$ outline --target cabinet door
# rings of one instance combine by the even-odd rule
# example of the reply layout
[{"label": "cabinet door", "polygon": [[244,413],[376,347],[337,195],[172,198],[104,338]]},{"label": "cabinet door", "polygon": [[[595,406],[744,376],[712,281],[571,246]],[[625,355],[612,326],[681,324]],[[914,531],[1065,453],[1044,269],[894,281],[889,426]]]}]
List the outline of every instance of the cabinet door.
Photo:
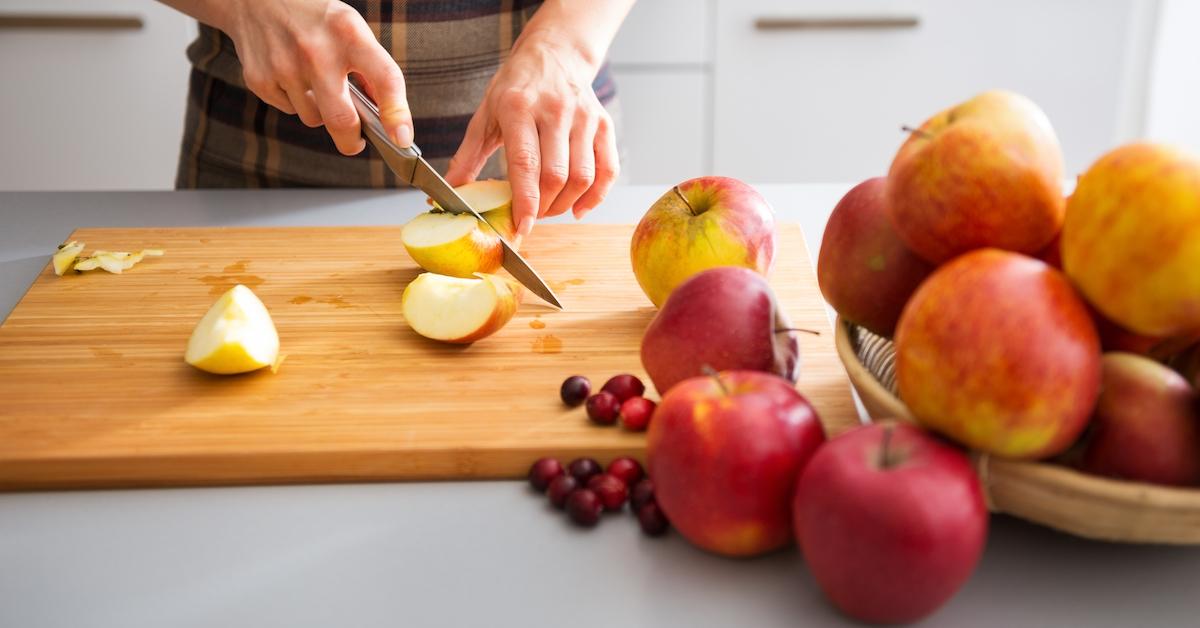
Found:
[{"label": "cabinet door", "polygon": [[1047,112],[1063,145],[1069,176],[1080,171],[1132,128],[1128,124],[1132,91],[1140,94],[1139,34],[1131,31],[1148,27],[1147,3],[1130,0],[1080,0],[981,2],[946,0],[803,2],[783,0],[719,1],[716,23],[715,96],[715,163],[717,172],[754,181],[854,181],[884,173],[903,138],[901,124],[915,125],[941,109],[989,88],[1008,88],[1029,96]]},{"label": "cabinet door", "polygon": [[[93,24],[62,28],[9,27],[0,33],[0,75],[5,79],[0,101],[0,190],[171,189],[181,137],[189,66],[184,50],[194,36],[194,21],[163,5],[143,0],[108,0],[100,2],[54,0],[39,2],[6,2],[0,9],[0,16],[36,15],[92,19]],[[141,18],[142,28],[93,20],[113,16]]]},{"label": "cabinet door", "polygon": [[706,115],[708,104],[707,75],[702,73],[641,70],[614,70],[620,104],[620,134],[623,163],[623,182],[634,184],[658,184],[669,185],[704,174],[708,166],[709,139]]}]

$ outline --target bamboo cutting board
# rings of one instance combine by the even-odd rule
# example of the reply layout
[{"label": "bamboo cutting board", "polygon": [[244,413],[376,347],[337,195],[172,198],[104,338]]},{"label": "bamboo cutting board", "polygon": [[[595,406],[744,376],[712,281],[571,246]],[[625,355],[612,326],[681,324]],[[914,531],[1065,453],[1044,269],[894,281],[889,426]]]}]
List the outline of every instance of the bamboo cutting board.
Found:
[{"label": "bamboo cutting board", "polygon": [[[582,408],[568,409],[558,399],[558,386],[567,375],[583,373],[597,386],[614,373],[632,372],[646,379],[638,355],[641,334],[655,312],[631,274],[628,252],[632,226],[544,225],[522,249],[556,291],[567,309],[557,312],[529,295],[507,328],[469,347],[444,345],[418,337],[404,323],[399,302],[404,287],[419,271],[399,246],[399,227],[292,228],[80,229],[70,236],[94,250],[166,249],[166,257],[150,258],[120,276],[99,271],[56,278],[48,266],[0,328],[0,489],[519,477],[538,456],[610,458],[644,454],[644,435],[590,425]],[[772,284],[795,326],[821,330],[819,338],[802,333],[802,378],[799,385],[828,424],[858,421],[799,226],[783,226]],[[220,294],[239,282],[253,289],[272,312],[287,358],[276,375],[267,370],[233,377],[210,376],[187,366],[181,358],[192,327]]]}]

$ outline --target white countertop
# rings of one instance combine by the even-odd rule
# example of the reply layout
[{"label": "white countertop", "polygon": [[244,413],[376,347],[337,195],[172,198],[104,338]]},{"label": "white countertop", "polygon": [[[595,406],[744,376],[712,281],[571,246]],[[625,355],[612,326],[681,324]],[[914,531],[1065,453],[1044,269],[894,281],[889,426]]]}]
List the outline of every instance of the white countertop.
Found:
[{"label": "white countertop", "polygon": [[[605,518],[595,530],[578,530],[522,482],[448,482],[0,494],[0,627],[320,626],[747,626],[818,626],[847,624],[823,600],[794,549],[755,560],[730,560],[702,553],[673,533],[662,539],[644,538],[629,515]],[[1200,549],[1104,544],[1074,538],[996,515],[980,569],[957,596],[923,626],[1186,626],[1200,622]],[[0,316],[6,316],[47,261],[48,254],[73,228],[86,226],[399,224],[422,208],[422,197],[410,192],[281,190],[277,191],[96,193],[0,193]],[[826,217],[848,185],[761,185],[782,220],[801,222],[814,255]],[[588,221],[632,223],[667,187],[618,187]]]}]

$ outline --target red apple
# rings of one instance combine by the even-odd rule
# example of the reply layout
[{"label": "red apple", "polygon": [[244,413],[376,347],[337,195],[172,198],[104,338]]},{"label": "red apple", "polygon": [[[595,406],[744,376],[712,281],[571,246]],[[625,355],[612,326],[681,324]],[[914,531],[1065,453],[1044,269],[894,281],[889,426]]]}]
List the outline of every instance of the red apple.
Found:
[{"label": "red apple", "polygon": [[912,132],[895,157],[888,175],[889,214],[900,236],[914,252],[937,265],[972,249],[992,247],[1033,254],[1047,245],[1063,225],[1063,154],[1048,118],[1036,104],[1019,94],[995,89],[938,113]]},{"label": "red apple", "polygon": [[841,611],[858,620],[874,623],[909,623],[931,614],[955,594],[975,569],[985,545],[989,517],[980,486],[966,455],[911,424],[885,423],[861,427],[839,435],[820,448],[799,477],[793,501],[796,538],[813,575],[822,591]]},{"label": "red apple", "polygon": [[1089,472],[1126,479],[1172,485],[1190,485],[1200,483],[1200,406],[1196,391],[1180,374],[1161,364],[1143,356],[1120,352],[1105,354],[1103,358],[1102,388],[1083,455],[1083,468]]},{"label": "red apple", "polygon": [[772,208],[752,186],[731,178],[710,176],[688,180],[672,188],[651,206],[636,228],[631,242],[631,255],[633,270],[639,284],[655,306],[661,306],[673,290],[691,276],[703,270],[720,266],[741,266],[766,275],[772,266],[776,244],[776,234]]},{"label": "red apple", "polygon": [[658,406],[649,429],[647,441],[648,471],[654,482],[656,500],[678,531],[689,541],[702,549],[728,556],[752,556],[778,549],[792,542],[790,499],[799,472],[825,437],[812,406],[787,381],[776,376],[754,371],[734,371],[686,380],[670,390]]},{"label": "red apple", "polygon": [[1095,308],[1089,305],[1090,310],[1100,338],[1102,350],[1106,352],[1126,352],[1144,355],[1150,355],[1162,343],[1163,339],[1135,333],[1117,324],[1104,315]]},{"label": "red apple", "polygon": [[834,208],[824,232],[817,265],[818,280],[823,296],[841,316],[882,336],[891,337],[904,305],[915,289],[933,269],[931,265],[910,251],[897,235],[887,215],[886,178],[876,177],[863,182],[849,191]]},{"label": "red apple", "polygon": [[896,368],[900,396],[920,423],[972,448],[1007,457],[1033,459],[1059,454],[1074,442],[1087,424],[1097,397],[1100,377],[1100,349],[1098,336],[1088,310],[1064,275],[1039,260],[998,249],[983,249],[960,256],[934,272],[912,296],[902,316],[896,333]]},{"label": "red apple", "polygon": [[701,375],[706,367],[718,370],[754,370],[773,373],[794,382],[798,378],[799,347],[795,332],[777,303],[770,287],[762,276],[752,271],[736,267],[719,267],[700,272],[686,281],[673,292],[644,332],[641,348],[642,363],[660,396],[664,394],[680,381]]}]

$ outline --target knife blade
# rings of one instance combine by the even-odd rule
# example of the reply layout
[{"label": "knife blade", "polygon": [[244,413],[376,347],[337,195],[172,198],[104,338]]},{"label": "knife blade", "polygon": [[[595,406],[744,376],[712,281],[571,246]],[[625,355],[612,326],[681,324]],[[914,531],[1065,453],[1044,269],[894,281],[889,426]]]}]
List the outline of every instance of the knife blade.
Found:
[{"label": "knife blade", "polygon": [[502,266],[516,280],[536,295],[557,308],[563,309],[561,302],[542,278],[512,246],[494,225],[466,202],[422,156],[416,145],[409,147],[400,147],[391,140],[383,127],[377,106],[351,81],[347,83],[360,117],[363,134],[381,156],[390,169],[404,182],[426,193],[443,210],[453,213],[468,213],[489,226],[497,233],[502,245]]}]

